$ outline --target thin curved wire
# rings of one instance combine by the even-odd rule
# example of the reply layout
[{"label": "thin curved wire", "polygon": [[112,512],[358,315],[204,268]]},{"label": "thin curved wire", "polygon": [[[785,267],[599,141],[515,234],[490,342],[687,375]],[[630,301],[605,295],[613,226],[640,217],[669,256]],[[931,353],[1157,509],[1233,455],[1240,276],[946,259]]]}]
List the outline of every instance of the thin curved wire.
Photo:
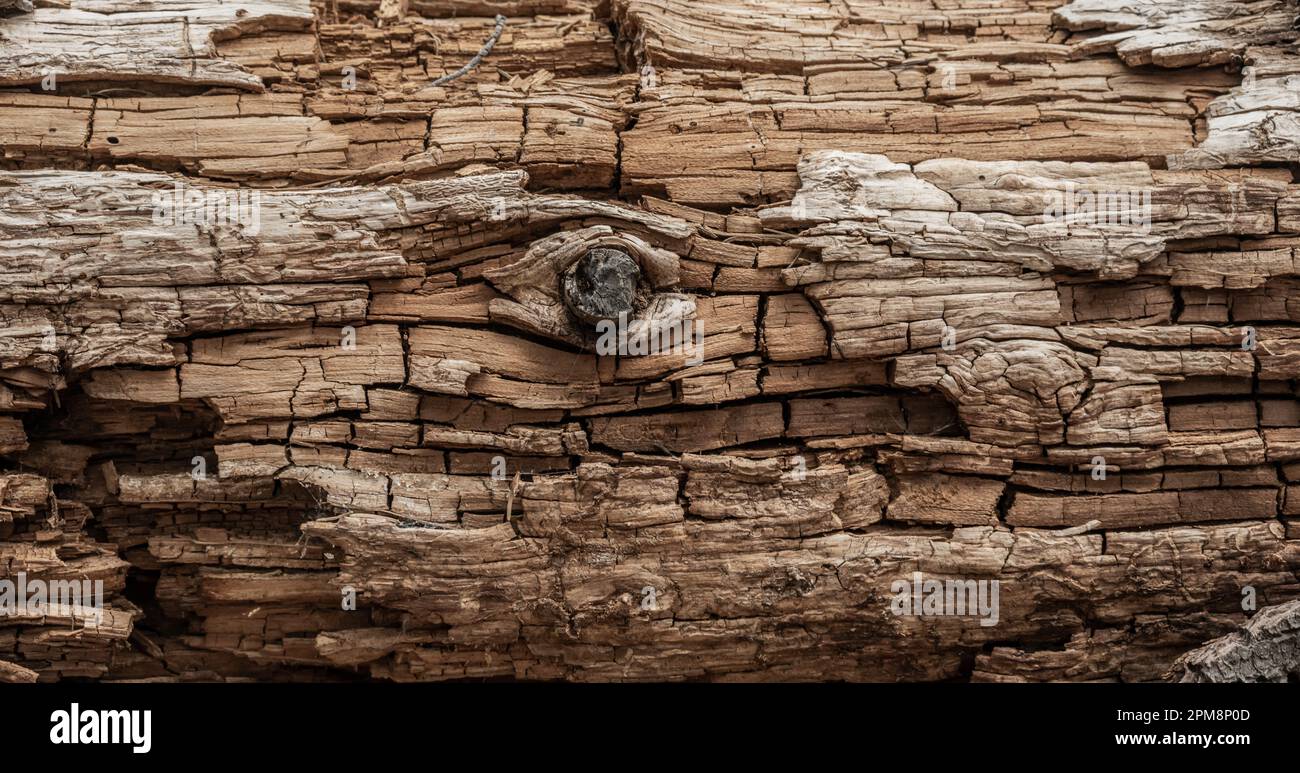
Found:
[{"label": "thin curved wire", "polygon": [[445,84],[463,76],[479,66],[482,62],[491,52],[503,33],[508,19],[504,15],[498,14],[495,18],[495,27],[490,37],[475,56],[466,64],[454,72],[434,80],[430,85],[437,86]]}]

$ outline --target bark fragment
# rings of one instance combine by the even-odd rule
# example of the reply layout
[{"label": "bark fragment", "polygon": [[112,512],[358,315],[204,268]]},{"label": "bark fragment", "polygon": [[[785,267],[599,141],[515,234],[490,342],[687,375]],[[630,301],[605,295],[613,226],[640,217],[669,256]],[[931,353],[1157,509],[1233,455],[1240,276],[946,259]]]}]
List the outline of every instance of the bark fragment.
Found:
[{"label": "bark fragment", "polygon": [[1300,672],[1300,602],[1289,603],[1262,609],[1240,630],[1210,642],[1178,659],[1171,670],[1174,678],[1182,682],[1282,682],[1295,679]]}]

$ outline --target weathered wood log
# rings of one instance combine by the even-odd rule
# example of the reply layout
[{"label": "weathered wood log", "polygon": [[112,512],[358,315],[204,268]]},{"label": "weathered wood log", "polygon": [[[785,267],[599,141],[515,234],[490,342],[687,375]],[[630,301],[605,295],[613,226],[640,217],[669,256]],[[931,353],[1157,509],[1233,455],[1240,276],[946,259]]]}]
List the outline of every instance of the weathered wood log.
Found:
[{"label": "weathered wood log", "polygon": [[[232,4],[73,0],[32,10],[0,1],[0,219],[0,580],[103,582],[103,607],[0,607],[0,680],[384,679],[1153,681],[1166,678],[1273,679],[1291,669],[1286,611],[1300,595],[1300,209],[1296,7],[1285,1],[1001,0],[934,10],[909,4],[550,0],[285,0]],[[499,13],[510,16],[488,56],[474,62]],[[1260,637],[1269,655],[1255,672],[1239,666]]]}]

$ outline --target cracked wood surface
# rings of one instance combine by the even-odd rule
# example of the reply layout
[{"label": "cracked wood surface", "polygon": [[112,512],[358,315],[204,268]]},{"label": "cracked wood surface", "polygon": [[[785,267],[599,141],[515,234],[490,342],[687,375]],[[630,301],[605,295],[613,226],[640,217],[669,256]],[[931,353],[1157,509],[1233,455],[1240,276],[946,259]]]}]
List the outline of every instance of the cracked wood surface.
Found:
[{"label": "cracked wood surface", "polygon": [[1300,602],[1292,601],[1262,611],[1237,631],[1215,640],[1181,657],[1175,662],[1174,671],[1182,682],[1285,682],[1300,674]]},{"label": "cracked wood surface", "polygon": [[[1078,0],[819,2],[641,0],[149,2],[71,1],[0,9],[0,378],[0,575],[104,580],[108,607],[97,625],[77,609],[0,618],[0,681],[233,679],[880,680],[1086,681],[1277,677],[1240,671],[1242,636],[1293,640],[1276,610],[1246,615],[1244,588],[1264,606],[1300,597],[1300,309],[1296,14],[1295,3]],[[591,249],[621,250],[639,265],[633,341],[681,324],[699,325],[699,351],[609,354],[564,303],[565,272]],[[893,582],[922,576],[1001,584],[996,626],[970,616],[892,615]],[[1044,201],[1131,193],[1108,220],[1044,211]],[[255,205],[256,217],[184,220],[185,196]],[[511,18],[490,57],[461,79],[433,88],[477,53],[499,12]]]}]

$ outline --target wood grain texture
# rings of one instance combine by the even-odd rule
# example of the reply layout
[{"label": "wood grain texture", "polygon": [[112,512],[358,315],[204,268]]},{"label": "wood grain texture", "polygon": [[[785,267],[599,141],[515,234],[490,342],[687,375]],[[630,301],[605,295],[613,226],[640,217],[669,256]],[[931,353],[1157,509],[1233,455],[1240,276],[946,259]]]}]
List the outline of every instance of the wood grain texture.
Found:
[{"label": "wood grain texture", "polygon": [[[102,580],[106,606],[95,624],[76,608],[0,615],[0,680],[302,680],[1119,681],[1282,678],[1300,584],[1300,204],[1295,6],[1282,0],[891,2],[468,0],[210,3],[73,0],[65,8],[1,5],[0,200],[0,578]],[[619,347],[566,305],[565,275],[592,250],[615,250],[637,264]],[[999,588],[991,615],[898,612],[896,585],[922,579]],[[478,51],[500,12],[511,18],[491,55],[464,77],[434,88]]]}]

